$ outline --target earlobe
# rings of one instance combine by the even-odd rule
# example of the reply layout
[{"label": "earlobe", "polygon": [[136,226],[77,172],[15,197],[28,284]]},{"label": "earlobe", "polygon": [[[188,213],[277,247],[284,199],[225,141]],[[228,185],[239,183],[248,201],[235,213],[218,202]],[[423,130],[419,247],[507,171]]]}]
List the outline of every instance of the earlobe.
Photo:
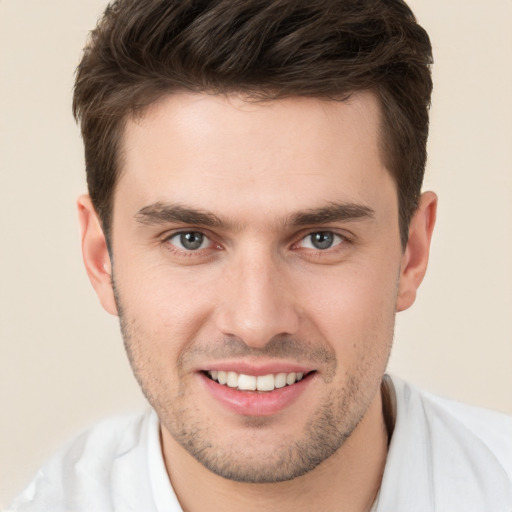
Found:
[{"label": "earlobe", "polygon": [[424,277],[427,268],[432,234],[436,218],[437,202],[437,196],[432,192],[426,192],[421,195],[419,206],[411,221],[409,229],[409,239],[402,258],[402,262],[397,303],[397,311],[402,311],[410,307],[414,302],[416,297],[416,293]]},{"label": "earlobe", "polygon": [[111,276],[112,272],[111,262],[104,233],[101,224],[91,200],[87,194],[79,197],[77,202],[79,219],[81,231],[82,253],[85,266],[89,278],[104,309],[108,312],[114,315],[118,314],[114,296]]}]

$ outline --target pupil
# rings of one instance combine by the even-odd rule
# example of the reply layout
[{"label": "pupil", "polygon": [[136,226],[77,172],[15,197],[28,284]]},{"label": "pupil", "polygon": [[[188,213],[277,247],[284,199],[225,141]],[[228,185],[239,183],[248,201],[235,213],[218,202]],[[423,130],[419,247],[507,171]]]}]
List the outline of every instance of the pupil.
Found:
[{"label": "pupil", "polygon": [[312,235],[312,242],[315,247],[319,249],[326,249],[332,246],[333,240],[333,234],[329,232],[319,232]]},{"label": "pupil", "polygon": [[180,241],[183,247],[190,250],[195,250],[201,247],[203,240],[203,234],[196,232],[188,232],[186,233],[182,233],[180,237]]}]

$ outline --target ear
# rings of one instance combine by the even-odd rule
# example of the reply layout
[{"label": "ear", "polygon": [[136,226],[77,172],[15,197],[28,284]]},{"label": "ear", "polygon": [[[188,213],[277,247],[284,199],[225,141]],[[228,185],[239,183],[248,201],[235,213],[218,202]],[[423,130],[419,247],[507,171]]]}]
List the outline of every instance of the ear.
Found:
[{"label": "ear", "polygon": [[414,302],[416,297],[416,293],[424,277],[427,267],[429,255],[431,239],[436,217],[437,203],[437,196],[432,192],[424,192],[420,198],[419,206],[411,221],[409,229],[409,238],[402,259],[397,305],[397,311],[402,311],[410,307]]},{"label": "ear", "polygon": [[106,311],[113,315],[117,315],[117,309],[114,296],[111,276],[112,272],[112,267],[106,241],[101,224],[91,200],[87,194],[79,197],[77,202],[79,219],[81,231],[82,254],[86,270],[90,280],[103,307]]}]

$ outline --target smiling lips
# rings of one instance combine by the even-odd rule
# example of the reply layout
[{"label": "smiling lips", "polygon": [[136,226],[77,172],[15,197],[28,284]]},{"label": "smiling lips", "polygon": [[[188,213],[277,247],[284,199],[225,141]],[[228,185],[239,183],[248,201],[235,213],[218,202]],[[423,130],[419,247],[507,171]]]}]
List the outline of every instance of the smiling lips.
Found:
[{"label": "smiling lips", "polygon": [[202,376],[202,381],[211,395],[223,406],[239,415],[260,417],[273,415],[279,413],[294,403],[306,390],[313,383],[316,370],[298,368],[296,365],[270,365],[265,368],[237,363],[239,372],[229,368],[228,363],[224,363],[216,369],[206,369],[198,373]]},{"label": "smiling lips", "polygon": [[301,380],[304,375],[302,372],[297,372],[270,374],[260,376],[256,376],[239,373],[232,371],[221,371],[214,370],[206,372],[210,378],[220,384],[243,391],[256,391],[269,392],[286,386],[290,386]]}]

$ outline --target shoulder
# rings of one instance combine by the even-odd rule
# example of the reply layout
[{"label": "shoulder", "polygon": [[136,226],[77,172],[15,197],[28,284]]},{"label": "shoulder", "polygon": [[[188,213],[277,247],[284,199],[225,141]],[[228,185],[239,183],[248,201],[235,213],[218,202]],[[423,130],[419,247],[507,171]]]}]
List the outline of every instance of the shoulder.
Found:
[{"label": "shoulder", "polygon": [[422,391],[422,398],[425,406],[430,408],[433,414],[453,418],[452,424],[468,431],[473,438],[477,439],[493,454],[512,480],[512,416],[483,408],[472,406],[455,401],[439,397],[430,393]]},{"label": "shoulder", "polygon": [[[395,430],[391,441],[386,469],[389,484],[398,477],[405,486],[391,491],[395,499],[398,497],[408,504],[409,509],[449,511],[509,510],[512,505],[512,418],[504,414],[452,401],[421,390],[393,376],[397,406]],[[417,505],[421,497],[422,503],[435,504],[435,508],[423,508]]]},{"label": "shoulder", "polygon": [[149,410],[143,413],[122,416],[104,420],[79,435],[68,443],[47,462],[38,472],[30,484],[12,504],[9,510],[21,511],[51,510],[56,512],[90,510],[99,511],[110,510],[117,501],[118,510],[131,510],[130,481],[137,477],[137,485],[144,490],[144,481],[132,470],[146,463],[147,442],[153,413]]},{"label": "shoulder", "polygon": [[502,467],[512,482],[512,416],[483,408],[473,406],[437,396],[398,379],[394,376],[393,381],[397,394],[397,398],[402,401],[402,405],[409,409],[412,402],[421,405],[422,413],[425,419],[438,435],[443,433],[457,435],[469,441],[476,442],[496,458],[496,462]]}]

